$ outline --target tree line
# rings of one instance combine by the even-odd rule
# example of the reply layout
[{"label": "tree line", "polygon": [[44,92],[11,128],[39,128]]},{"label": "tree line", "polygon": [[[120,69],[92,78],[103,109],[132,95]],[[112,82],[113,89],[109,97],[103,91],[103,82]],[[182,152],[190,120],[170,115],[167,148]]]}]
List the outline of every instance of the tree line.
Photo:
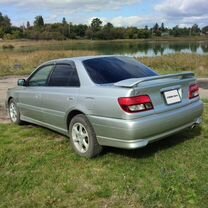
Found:
[{"label": "tree line", "polygon": [[49,24],[44,22],[44,18],[41,16],[36,16],[32,25],[28,20],[26,24],[19,27],[12,25],[10,19],[7,15],[3,15],[0,11],[0,39],[22,39],[45,40],[49,40],[82,39],[96,39],[101,40],[124,39],[145,39],[154,37],[167,36],[179,37],[194,36],[198,36],[204,34],[208,34],[208,26],[201,28],[196,24],[191,27],[187,27],[181,28],[177,25],[172,28],[166,28],[163,22],[160,26],[157,22],[151,29],[147,25],[143,28],[131,27],[116,27],[111,23],[109,22],[103,25],[103,22],[99,18],[95,18],[92,20],[90,25],[82,24],[74,24],[71,22],[67,22],[65,16],[62,20],[62,22]]}]

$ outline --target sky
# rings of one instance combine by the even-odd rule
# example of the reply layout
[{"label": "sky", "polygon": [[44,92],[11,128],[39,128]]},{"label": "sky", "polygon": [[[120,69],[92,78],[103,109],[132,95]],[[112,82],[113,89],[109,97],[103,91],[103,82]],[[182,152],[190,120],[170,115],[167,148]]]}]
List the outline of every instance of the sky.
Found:
[{"label": "sky", "polygon": [[156,22],[160,25],[163,21],[166,27],[172,27],[179,24],[179,27],[190,26],[197,24],[201,27],[208,25],[208,0],[117,0],[119,1],[113,0],[27,0],[23,1],[19,0],[0,0],[0,12],[4,15],[8,15],[11,20],[12,24],[16,26],[25,25],[28,20],[32,25],[36,16],[41,15],[43,16],[45,23],[61,22],[64,16],[68,22],[71,22],[75,24],[89,24],[93,18],[97,17],[101,19],[103,23],[110,22],[115,26],[134,26],[142,28],[146,25],[152,27]]}]

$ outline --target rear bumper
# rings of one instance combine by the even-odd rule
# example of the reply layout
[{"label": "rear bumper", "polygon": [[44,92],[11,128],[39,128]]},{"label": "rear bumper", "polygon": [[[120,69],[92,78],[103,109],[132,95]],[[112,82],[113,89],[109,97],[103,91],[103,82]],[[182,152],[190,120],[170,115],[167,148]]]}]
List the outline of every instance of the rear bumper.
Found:
[{"label": "rear bumper", "polygon": [[186,128],[190,127],[194,124],[200,122],[203,109],[203,103],[199,100],[188,105],[174,110],[148,116],[137,119],[131,120],[117,119],[101,117],[93,116],[88,116],[88,118],[92,124],[95,130],[99,144],[106,146],[112,146],[121,148],[132,149],[141,147],[145,146],[149,143],[160,139],[170,135],[178,132]]}]

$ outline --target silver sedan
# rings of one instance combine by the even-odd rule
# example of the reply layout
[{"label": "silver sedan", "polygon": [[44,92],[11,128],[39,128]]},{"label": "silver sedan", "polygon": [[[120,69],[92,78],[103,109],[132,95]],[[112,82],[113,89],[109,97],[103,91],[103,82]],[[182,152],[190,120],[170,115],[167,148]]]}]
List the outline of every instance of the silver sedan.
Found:
[{"label": "silver sedan", "polygon": [[162,76],[133,58],[122,56],[94,56],[92,57],[81,57],[53,60],[45,63],[40,66],[26,79],[18,80],[18,87],[8,90],[6,105],[7,105],[10,117],[13,123],[20,124],[24,121],[40,125],[54,130],[70,137],[71,144],[75,151],[80,155],[90,158],[98,155],[101,151],[103,146],[112,146],[122,148],[132,149],[146,146],[147,144],[182,130],[186,128],[194,126],[200,123],[203,110],[203,104],[199,97],[199,89],[193,73],[184,73]]}]

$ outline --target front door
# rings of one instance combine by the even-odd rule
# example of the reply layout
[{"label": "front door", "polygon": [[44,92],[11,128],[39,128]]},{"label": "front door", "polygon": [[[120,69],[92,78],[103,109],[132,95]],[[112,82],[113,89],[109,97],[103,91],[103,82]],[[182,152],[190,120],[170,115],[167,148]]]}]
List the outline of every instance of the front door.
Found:
[{"label": "front door", "polygon": [[43,116],[42,107],[42,94],[46,89],[47,91],[47,85],[49,77],[54,67],[54,65],[45,65],[36,70],[28,79],[26,82],[26,86],[22,88],[19,93],[19,105],[22,116],[26,117],[27,118],[35,120],[42,121],[42,114]]}]

